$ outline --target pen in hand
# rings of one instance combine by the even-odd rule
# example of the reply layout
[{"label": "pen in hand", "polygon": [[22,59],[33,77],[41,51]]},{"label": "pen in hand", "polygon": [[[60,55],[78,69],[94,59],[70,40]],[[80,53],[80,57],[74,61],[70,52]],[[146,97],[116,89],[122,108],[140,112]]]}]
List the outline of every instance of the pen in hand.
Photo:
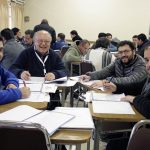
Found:
[{"label": "pen in hand", "polygon": [[113,76],[108,79],[110,80],[107,80],[109,84],[112,80],[113,78]]},{"label": "pen in hand", "polygon": [[24,80],[23,81],[24,87],[26,87],[26,84]]}]

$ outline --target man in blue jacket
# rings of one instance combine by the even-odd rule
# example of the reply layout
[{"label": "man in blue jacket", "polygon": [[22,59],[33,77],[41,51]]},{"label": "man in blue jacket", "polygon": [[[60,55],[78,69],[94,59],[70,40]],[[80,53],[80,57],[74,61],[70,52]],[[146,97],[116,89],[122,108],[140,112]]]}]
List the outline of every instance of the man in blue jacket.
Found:
[{"label": "man in blue jacket", "polygon": [[[63,77],[67,75],[67,71],[65,69],[63,62],[62,62],[60,57],[51,49],[50,48],[50,44],[52,40],[52,38],[48,31],[41,30],[41,31],[36,32],[33,39],[34,41],[34,46],[23,51],[18,58],[15,63],[11,66],[10,70],[19,78],[23,79],[24,80],[29,80],[31,75],[32,76],[41,77],[45,77],[45,80],[52,80]],[[57,90],[57,93],[54,94],[50,94],[51,98],[51,100],[59,100],[59,94]],[[49,108],[52,109],[54,108]]]},{"label": "man in blue jacket", "polygon": [[[0,104],[4,104],[15,101],[22,98],[26,98],[30,95],[30,91],[29,88],[25,87],[19,89],[18,87],[19,85],[17,78],[11,73],[3,68],[3,67],[0,66],[0,84],[2,84],[5,88],[5,90],[0,90]],[[2,59],[3,55],[3,43],[1,37],[0,39],[0,60]]]}]

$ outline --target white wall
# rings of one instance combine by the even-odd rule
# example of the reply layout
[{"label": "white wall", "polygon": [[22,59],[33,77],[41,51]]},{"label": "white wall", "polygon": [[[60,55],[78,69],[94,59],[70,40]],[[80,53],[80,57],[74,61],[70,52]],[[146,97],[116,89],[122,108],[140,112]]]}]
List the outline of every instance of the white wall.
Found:
[{"label": "white wall", "polygon": [[142,33],[148,34],[150,19],[150,0],[141,0],[143,1],[135,0],[26,0],[24,11],[25,11],[24,15],[30,17],[30,21],[24,24],[24,30],[29,29],[33,29],[34,25],[39,24],[42,19],[45,18],[49,20],[49,24],[54,27],[57,33],[62,32],[66,34],[66,38],[70,40],[70,31],[74,29],[78,31],[79,35],[82,37],[92,41],[96,40],[99,32],[108,32],[112,33],[114,37],[118,37],[120,40],[131,39],[132,35]]}]

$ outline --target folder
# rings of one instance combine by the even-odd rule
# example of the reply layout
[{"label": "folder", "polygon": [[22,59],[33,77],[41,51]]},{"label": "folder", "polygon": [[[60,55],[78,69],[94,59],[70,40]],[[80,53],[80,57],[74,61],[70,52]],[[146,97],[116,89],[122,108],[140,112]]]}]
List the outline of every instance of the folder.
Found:
[{"label": "folder", "polygon": [[67,114],[65,113],[61,113],[53,111],[43,110],[38,110],[32,107],[25,105],[20,105],[22,106],[18,106],[5,112],[0,114],[0,120],[17,121],[15,122],[21,121],[25,121],[34,123],[38,123],[42,125],[42,126],[46,128],[49,134],[50,135],[51,135],[61,126],[70,120],[74,118],[74,115]]}]

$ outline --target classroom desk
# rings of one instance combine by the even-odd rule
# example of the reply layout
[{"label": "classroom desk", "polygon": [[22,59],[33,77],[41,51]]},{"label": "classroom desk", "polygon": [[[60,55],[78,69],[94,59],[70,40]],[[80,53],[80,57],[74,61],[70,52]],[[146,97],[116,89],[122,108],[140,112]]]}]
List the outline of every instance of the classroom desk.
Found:
[{"label": "classroom desk", "polygon": [[[87,130],[83,130],[67,129],[61,129],[57,131],[55,131],[57,132],[53,134],[50,138],[53,144],[61,144],[72,145],[76,145],[77,149],[78,150],[82,149],[81,148],[81,144],[86,143],[87,143],[87,150],[90,150],[90,139],[92,135],[92,131]],[[13,102],[8,104],[2,105],[0,105],[0,113],[1,113],[8,110],[20,105],[28,105],[37,109],[45,109],[47,106],[47,102],[22,102],[16,101],[18,102]]]},{"label": "classroom desk", "polygon": [[99,150],[99,134],[101,131],[101,127],[100,129],[102,121],[103,121],[107,122],[105,121],[121,122],[137,122],[143,119],[145,119],[144,115],[143,117],[139,112],[138,113],[132,105],[132,107],[135,113],[134,115],[130,114],[126,115],[128,114],[108,114],[94,113],[93,110],[92,103],[89,103],[88,106],[90,110],[92,116],[95,121],[95,129],[94,144],[94,150]]}]

